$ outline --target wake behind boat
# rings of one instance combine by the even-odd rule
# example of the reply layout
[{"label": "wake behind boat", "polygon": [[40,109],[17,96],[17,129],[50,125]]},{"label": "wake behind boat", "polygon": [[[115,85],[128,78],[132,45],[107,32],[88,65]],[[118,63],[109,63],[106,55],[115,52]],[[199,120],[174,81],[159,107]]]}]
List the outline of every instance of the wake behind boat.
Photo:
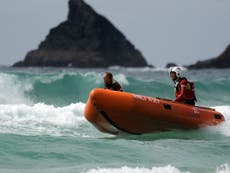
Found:
[{"label": "wake behind boat", "polygon": [[206,126],[218,125],[225,120],[223,115],[214,109],[189,105],[165,99],[155,98],[124,92],[120,92],[104,89],[95,88],[90,92],[88,100],[84,111],[84,115],[86,119],[102,132],[114,134],[120,134],[124,133],[137,134],[149,133],[163,131],[175,129],[194,129]]}]

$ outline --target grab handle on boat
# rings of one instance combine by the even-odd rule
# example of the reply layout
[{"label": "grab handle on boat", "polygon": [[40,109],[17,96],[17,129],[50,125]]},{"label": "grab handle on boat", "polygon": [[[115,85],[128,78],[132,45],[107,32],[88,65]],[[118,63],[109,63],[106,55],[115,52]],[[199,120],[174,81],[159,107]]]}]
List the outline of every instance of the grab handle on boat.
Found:
[{"label": "grab handle on boat", "polygon": [[171,110],[171,105],[167,104],[163,104],[164,108],[170,110]]},{"label": "grab handle on boat", "polygon": [[222,116],[218,114],[214,114],[215,119],[221,119],[222,117]]}]

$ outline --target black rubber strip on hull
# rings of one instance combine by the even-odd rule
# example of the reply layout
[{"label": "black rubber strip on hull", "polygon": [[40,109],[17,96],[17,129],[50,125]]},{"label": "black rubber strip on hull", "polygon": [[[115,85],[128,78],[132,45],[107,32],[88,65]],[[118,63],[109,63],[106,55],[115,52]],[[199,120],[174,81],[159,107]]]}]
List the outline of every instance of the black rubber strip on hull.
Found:
[{"label": "black rubber strip on hull", "polygon": [[126,133],[137,135],[141,135],[141,133],[132,132],[123,128],[119,126],[114,122],[113,121],[108,115],[106,112],[102,111],[100,111],[101,115],[113,126],[122,131]]}]

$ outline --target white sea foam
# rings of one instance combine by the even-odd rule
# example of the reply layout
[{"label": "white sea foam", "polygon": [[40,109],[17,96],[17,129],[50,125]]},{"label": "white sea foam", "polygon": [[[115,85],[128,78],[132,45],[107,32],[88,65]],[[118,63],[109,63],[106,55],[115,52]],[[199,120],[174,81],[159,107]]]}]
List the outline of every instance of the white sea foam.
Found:
[{"label": "white sea foam", "polygon": [[25,103],[26,104],[30,103],[29,99],[25,97],[24,92],[32,88],[32,85],[28,83],[24,83],[19,80],[18,77],[12,74],[8,74],[0,73],[0,104],[21,104]]},{"label": "white sea foam", "polygon": [[[126,68],[127,71],[132,72],[138,72],[136,71],[143,72],[168,72],[169,69],[165,67],[148,67],[138,68],[134,68],[130,67],[132,68]],[[182,66],[178,66],[180,67],[182,71],[186,71],[188,70],[184,67]]]},{"label": "white sea foam", "polygon": [[168,165],[169,166],[161,167],[153,167],[149,169],[147,168],[141,168],[139,167],[133,168],[125,166],[120,168],[102,168],[92,169],[87,172],[88,173],[188,173],[190,172],[185,172],[181,171],[178,169],[172,166]]},{"label": "white sea foam", "polygon": [[69,135],[78,135],[78,129],[80,125],[87,121],[83,118],[83,112],[85,105],[84,103],[79,103],[73,104],[63,107],[55,107],[51,105],[47,105],[42,103],[39,103],[31,106],[23,104],[15,105],[0,105],[0,133],[7,133],[25,135],[52,135],[56,136]]},{"label": "white sea foam", "polygon": [[225,118],[225,122],[224,122],[217,126],[213,126],[205,128],[205,130],[207,130],[212,133],[215,133],[224,135],[230,137],[230,106],[217,106],[212,108],[216,109],[219,112],[223,114]]},{"label": "white sea foam", "polygon": [[108,69],[111,70],[119,70],[125,67],[119,66],[109,66]]},{"label": "white sea foam", "polygon": [[[177,168],[170,165],[163,167],[155,167],[149,168],[151,169],[138,167],[135,168],[124,166],[120,168],[102,168],[92,169],[85,173],[88,173],[123,173],[190,173],[190,171],[182,171]],[[216,168],[216,173],[230,173],[230,167],[228,163],[221,165]]]},{"label": "white sea foam", "polygon": [[42,76],[35,77],[35,80],[40,80],[42,83],[49,84],[58,80],[60,80],[64,78],[65,74],[66,73],[61,72],[63,73],[54,74],[45,76],[46,77]]},{"label": "white sea foam", "polygon": [[220,165],[218,168],[217,166],[216,173],[230,173],[230,168],[229,164],[225,163],[227,164]]},{"label": "white sea foam", "polygon": [[212,107],[224,115],[226,120],[230,120],[230,106],[215,106],[217,107]]},{"label": "white sea foam", "polygon": [[116,74],[114,77],[115,80],[119,81],[120,84],[125,85],[129,85],[129,83],[126,77],[126,75],[122,74]]}]

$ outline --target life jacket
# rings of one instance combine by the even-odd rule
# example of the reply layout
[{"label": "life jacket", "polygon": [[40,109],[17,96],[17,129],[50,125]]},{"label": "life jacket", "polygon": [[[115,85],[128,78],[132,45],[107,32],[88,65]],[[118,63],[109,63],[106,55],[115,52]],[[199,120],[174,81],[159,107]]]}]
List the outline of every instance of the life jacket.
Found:
[{"label": "life jacket", "polygon": [[121,86],[118,82],[114,82],[114,83],[106,85],[105,89],[108,89],[116,91],[122,91]]},{"label": "life jacket", "polygon": [[175,93],[176,101],[183,101],[181,102],[191,100],[196,101],[196,98],[194,88],[194,84],[193,82],[189,82],[186,78],[179,78],[178,82],[176,82],[174,87],[175,89]]}]

